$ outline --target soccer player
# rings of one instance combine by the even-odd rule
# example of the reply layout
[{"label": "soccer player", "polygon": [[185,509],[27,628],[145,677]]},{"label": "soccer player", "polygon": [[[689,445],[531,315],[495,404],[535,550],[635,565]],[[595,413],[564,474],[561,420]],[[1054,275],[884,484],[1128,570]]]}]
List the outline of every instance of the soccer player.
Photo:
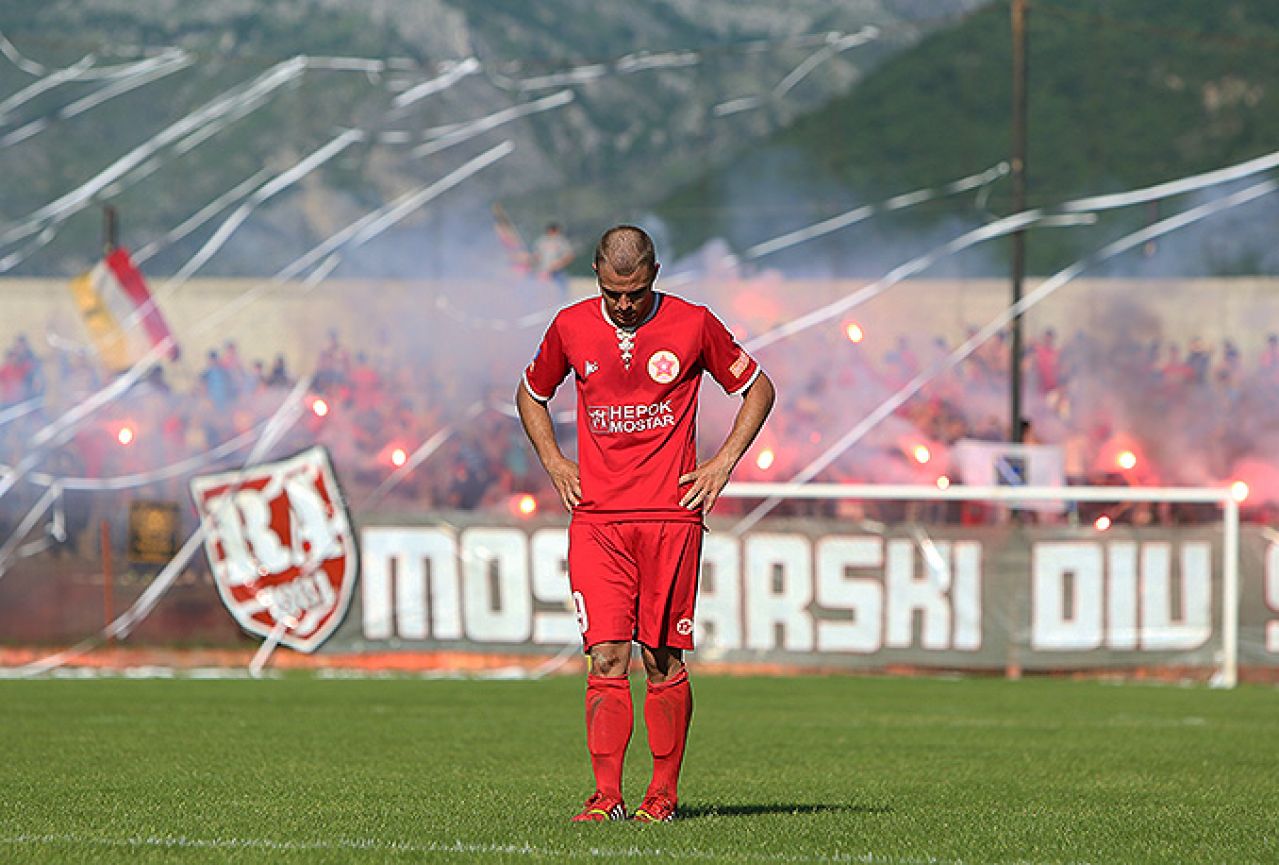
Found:
[{"label": "soccer player", "polygon": [[[682,653],[693,648],[694,605],[704,528],[703,520],[766,419],[775,399],[772,382],[709,309],[653,289],[659,268],[651,238],[639,228],[624,225],[609,229],[599,241],[593,262],[601,294],[564,307],[552,321],[517,390],[516,403],[526,433],[567,509],[571,512],[568,561],[572,595],[588,661],[586,701],[587,743],[597,788],[574,821],[600,821],[626,818],[621,786],[623,759],[632,733],[633,713],[628,676],[632,640],[639,643],[647,679],[644,717],[653,758],[653,779],[633,819],[657,823],[675,818],[678,780],[692,711],[692,696]],[[703,371],[743,400],[726,440],[710,460],[697,464],[694,423]],[[577,382],[578,463],[562,454],[546,404],[571,371]]]}]

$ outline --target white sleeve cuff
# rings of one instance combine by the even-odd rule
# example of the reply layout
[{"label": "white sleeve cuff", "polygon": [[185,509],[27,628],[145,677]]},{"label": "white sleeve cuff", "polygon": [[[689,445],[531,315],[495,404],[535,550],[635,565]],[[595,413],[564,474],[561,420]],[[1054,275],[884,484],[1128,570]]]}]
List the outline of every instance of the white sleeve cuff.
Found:
[{"label": "white sleeve cuff", "polygon": [[523,384],[527,392],[537,401],[544,404],[548,403],[551,398],[551,395],[544,396],[536,392],[528,380],[527,375],[527,370],[522,375]]},{"label": "white sleeve cuff", "polygon": [[728,392],[730,396],[736,396],[741,394],[751,386],[762,372],[762,367],[757,361],[756,369],[750,377],[742,386],[735,390]]}]

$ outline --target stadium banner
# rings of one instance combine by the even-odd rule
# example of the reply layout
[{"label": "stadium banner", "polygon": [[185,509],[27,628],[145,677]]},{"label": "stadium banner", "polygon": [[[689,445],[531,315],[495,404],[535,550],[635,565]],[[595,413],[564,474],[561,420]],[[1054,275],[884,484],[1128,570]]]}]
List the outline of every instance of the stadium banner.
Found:
[{"label": "stadium banner", "polygon": [[[1048,670],[1147,668],[1214,668],[1221,648],[1221,528],[1218,524],[1169,528],[1116,526],[1107,532],[1064,526],[857,526],[833,521],[773,519],[738,538],[714,522],[705,542],[695,630],[699,660],[863,669]],[[555,651],[580,640],[566,576],[567,532],[563,524],[505,523],[491,516],[450,514],[445,518],[368,518],[361,529],[362,586],[352,613],[325,651],[451,650],[511,653]],[[1262,528],[1245,527],[1241,543],[1240,665],[1279,667],[1279,544]]]}]

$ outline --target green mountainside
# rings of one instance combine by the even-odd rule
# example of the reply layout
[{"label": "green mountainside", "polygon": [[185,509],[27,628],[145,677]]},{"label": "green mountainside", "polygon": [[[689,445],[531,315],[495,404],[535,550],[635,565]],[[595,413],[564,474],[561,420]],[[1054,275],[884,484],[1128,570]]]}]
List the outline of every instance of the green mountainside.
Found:
[{"label": "green mountainside", "polygon": [[[1279,150],[1279,3],[1268,0],[1034,0],[1029,12],[1029,205],[1049,205],[1075,196],[1133,188],[1211,169]],[[1011,47],[1009,2],[1000,0],[885,61],[856,90],[835,99],[744,153],[728,169],[706,172],[655,209],[682,253],[720,236],[737,249],[867,201],[956,179],[1007,159],[1010,151]],[[1109,218],[1096,228],[1036,232],[1029,241],[1030,270],[1044,273],[1062,266],[1108,239],[1178,208],[1171,203]],[[1225,236],[1196,247],[1196,266],[1209,273],[1279,272],[1272,232],[1241,216]],[[976,212],[972,195],[959,204],[933,204],[893,221],[894,230],[943,232],[948,219],[974,220],[1010,212],[1010,184],[1006,179],[993,186],[984,214]],[[815,258],[839,262],[874,244],[849,233],[810,244],[776,264],[802,266]],[[1006,252],[1003,248],[976,269],[998,269]]]},{"label": "green mountainside", "polygon": [[[467,182],[443,203],[405,222],[397,249],[369,253],[346,274],[422,275],[422,249],[449,249],[491,229],[488,203],[501,200],[526,234],[557,217],[578,237],[594,233],[624,202],[652,203],[747,142],[762,138],[855,85],[873,65],[976,6],[980,0],[851,0],[791,0],[783,7],[760,0],[661,0],[642,7],[577,0],[518,3],[505,0],[387,0],[367,4],[333,0],[201,0],[10,0],[0,4],[0,32],[7,41],[0,64],[0,259],[5,274],[78,272],[97,255],[101,203],[119,208],[127,246],[154,240],[260,169],[277,175],[347,129],[360,129],[362,139],[297,184],[263,202],[202,272],[209,274],[268,274],[368,211],[442,177],[505,139],[515,145],[511,156]],[[209,124],[142,161],[57,226],[53,239],[3,241],[4,233],[195,111],[298,55],[314,63],[224,124]],[[80,100],[98,98],[116,80],[102,75],[166,50],[182,50],[187,65],[79,111]],[[721,117],[715,107],[733,99],[766,95],[809,58],[820,59],[794,88],[756,110]],[[174,272],[210,235],[217,220],[166,247],[147,267],[154,273]],[[473,73],[401,108],[394,99],[469,61]],[[825,54],[830,39],[875,26],[880,35],[864,46]],[[490,130],[450,145],[459,124],[496,116]],[[507,116],[558,93],[572,99],[538,113]],[[54,83],[61,70],[80,62],[89,64],[85,74]]]}]

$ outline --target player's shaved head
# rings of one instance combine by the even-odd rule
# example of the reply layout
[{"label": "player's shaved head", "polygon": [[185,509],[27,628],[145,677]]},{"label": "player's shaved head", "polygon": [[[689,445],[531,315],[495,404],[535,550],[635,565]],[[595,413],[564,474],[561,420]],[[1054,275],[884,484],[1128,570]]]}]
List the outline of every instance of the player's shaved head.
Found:
[{"label": "player's shaved head", "polygon": [[654,268],[656,264],[654,245],[649,235],[640,228],[629,225],[620,225],[611,228],[603,234],[597,246],[594,261],[597,271],[605,262],[617,276],[629,276],[644,268]]}]

